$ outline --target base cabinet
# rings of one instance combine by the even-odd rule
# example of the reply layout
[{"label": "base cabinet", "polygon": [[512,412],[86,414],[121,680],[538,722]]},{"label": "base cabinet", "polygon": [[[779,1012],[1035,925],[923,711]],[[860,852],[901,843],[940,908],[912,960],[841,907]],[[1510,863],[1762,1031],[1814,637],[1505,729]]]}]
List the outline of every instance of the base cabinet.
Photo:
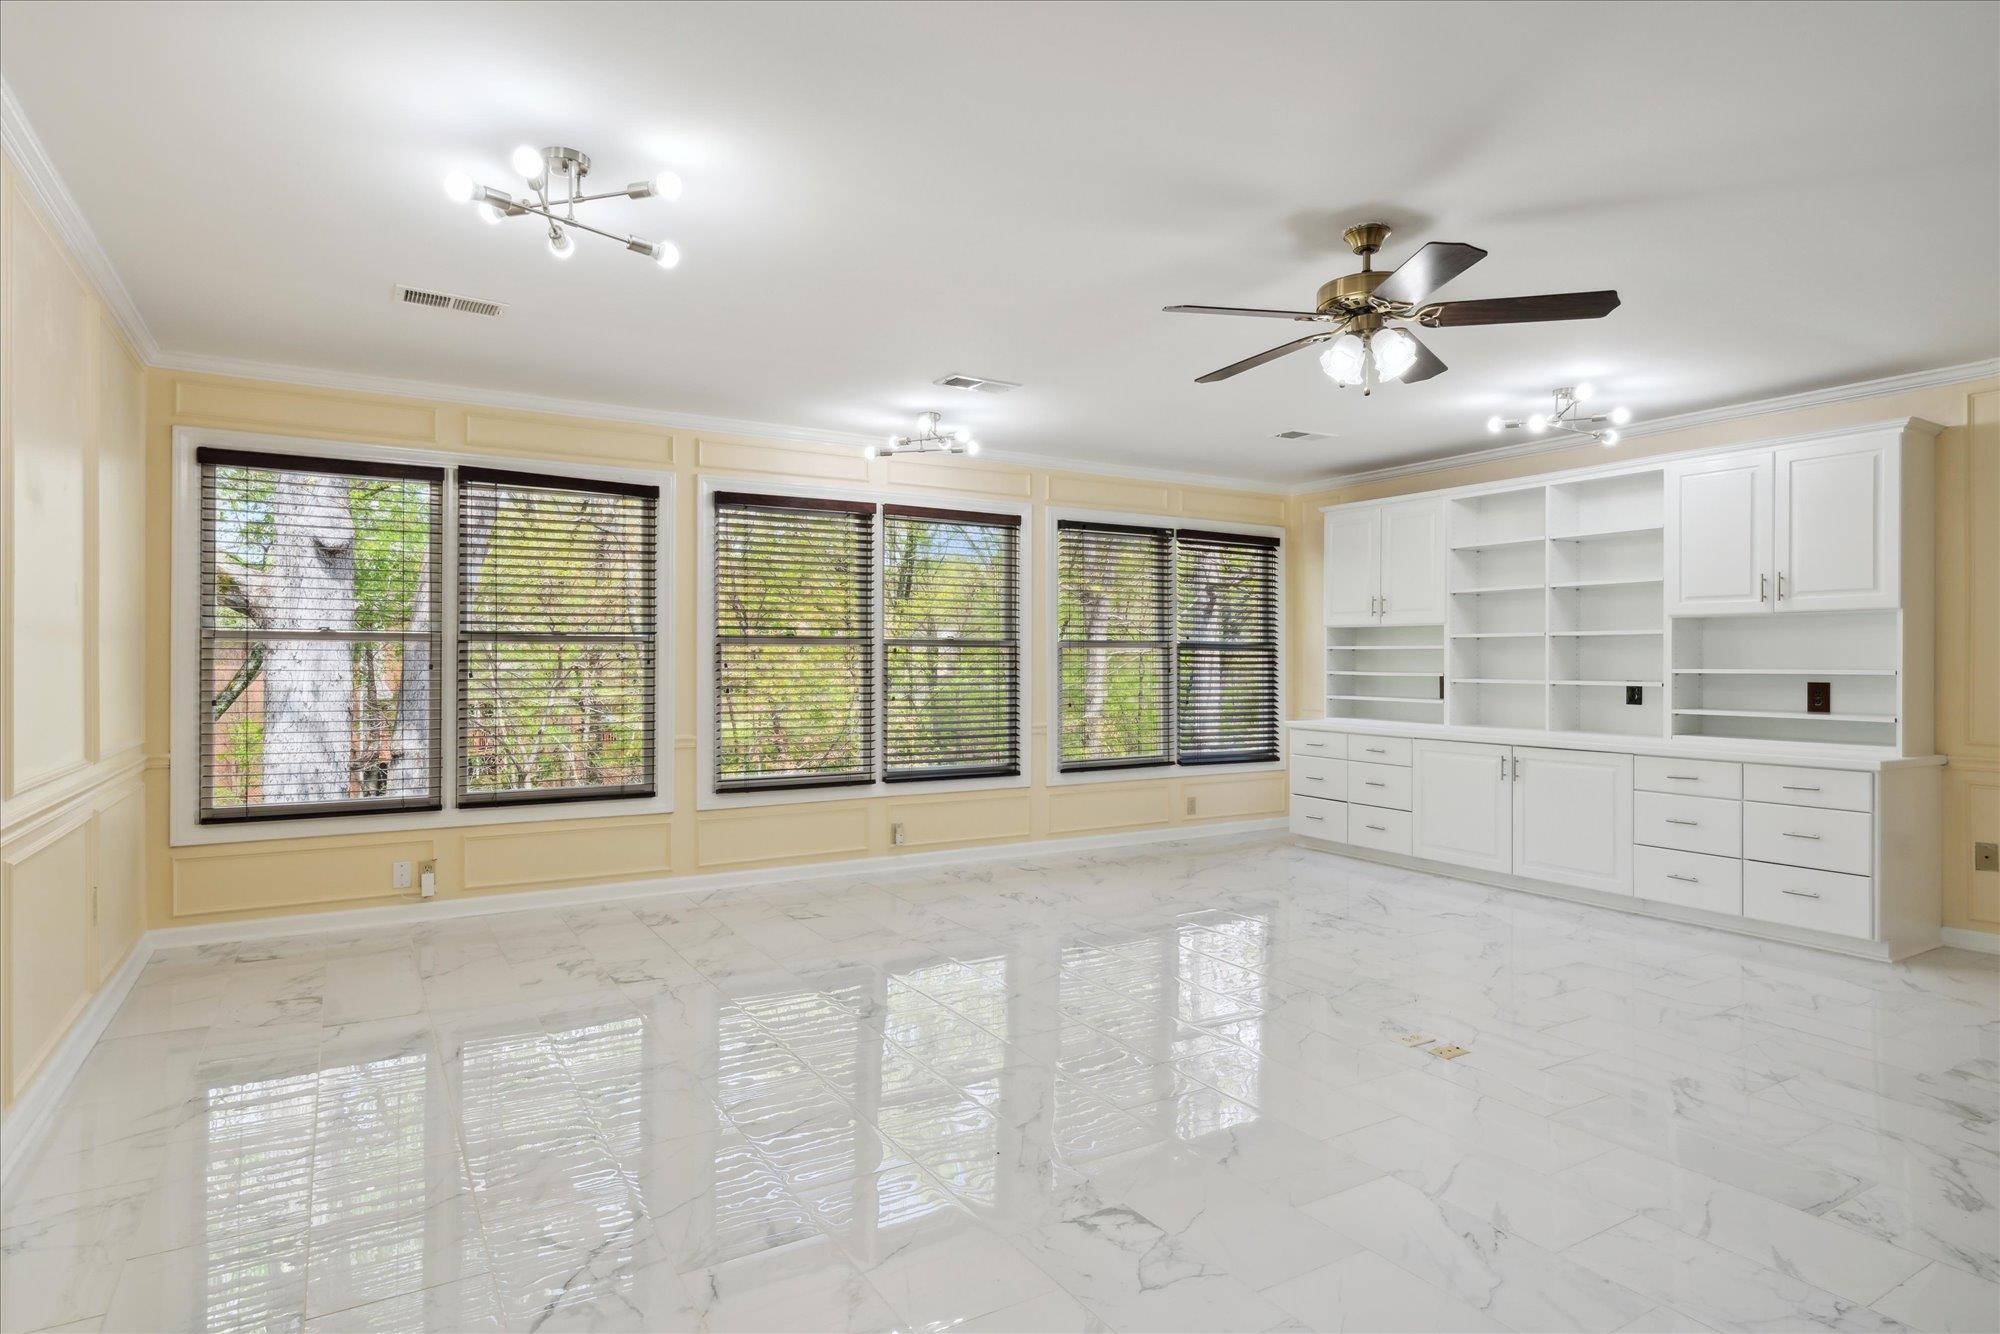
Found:
[{"label": "base cabinet", "polygon": [[1420,740],[1412,745],[1413,800],[1412,855],[1441,862],[1505,873],[1513,870],[1512,785],[1509,778],[1510,747],[1483,744]]},{"label": "base cabinet", "polygon": [[1515,747],[1514,754],[1514,873],[1526,877],[1620,894],[1631,894],[1633,757],[1625,754]]}]

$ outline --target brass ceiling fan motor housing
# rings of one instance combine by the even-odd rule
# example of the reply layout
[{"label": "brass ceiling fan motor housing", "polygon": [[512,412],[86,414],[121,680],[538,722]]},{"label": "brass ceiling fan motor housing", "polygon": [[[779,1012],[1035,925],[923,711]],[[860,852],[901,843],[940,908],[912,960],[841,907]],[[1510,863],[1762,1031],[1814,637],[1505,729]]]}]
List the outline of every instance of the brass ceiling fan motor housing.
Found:
[{"label": "brass ceiling fan motor housing", "polygon": [[1316,309],[1323,314],[1355,313],[1369,309],[1373,292],[1391,274],[1372,270],[1372,257],[1386,241],[1391,231],[1388,225],[1380,223],[1365,223],[1346,228],[1343,239],[1362,260],[1362,271],[1333,279],[1318,290]]}]

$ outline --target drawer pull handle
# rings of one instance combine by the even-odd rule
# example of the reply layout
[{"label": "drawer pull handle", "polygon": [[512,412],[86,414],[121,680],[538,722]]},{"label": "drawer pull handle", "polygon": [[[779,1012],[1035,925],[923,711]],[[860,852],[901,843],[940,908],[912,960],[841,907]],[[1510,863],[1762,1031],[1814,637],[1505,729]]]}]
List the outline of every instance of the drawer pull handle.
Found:
[{"label": "drawer pull handle", "polygon": [[1364,748],[1364,753],[1375,754],[1386,754],[1385,748]]},{"label": "drawer pull handle", "polygon": [[1323,822],[1324,817],[1319,815],[1313,815],[1309,814],[1305,817],[1310,821],[1317,822]]},{"label": "drawer pull handle", "polygon": [[1687,819],[1669,817],[1665,819],[1665,823],[1693,827],[1698,826],[1698,821]]},{"label": "drawer pull handle", "polygon": [[1307,748],[1316,750],[1324,748],[1324,743],[1316,742],[1308,742],[1304,743]]},{"label": "drawer pull handle", "polygon": [[1700,781],[1699,775],[1684,775],[1670,774],[1665,776],[1670,780],[1675,781],[1686,781],[1696,782]]},{"label": "drawer pull handle", "polygon": [[1785,889],[1780,892],[1790,896],[1806,898],[1817,900],[1821,898],[1820,893],[1793,889]]},{"label": "drawer pull handle", "polygon": [[1385,783],[1373,780],[1364,780],[1364,786],[1379,787],[1385,787]]},{"label": "drawer pull handle", "polygon": [[1782,836],[1796,839],[1814,841],[1821,841],[1822,836],[1817,834],[1804,833],[1784,832]]},{"label": "drawer pull handle", "polygon": [[1371,824],[1363,826],[1370,831],[1385,832],[1387,827],[1375,824]]},{"label": "drawer pull handle", "polygon": [[1823,789],[1819,786],[1793,785],[1782,785],[1782,790],[1802,792],[1819,792]]},{"label": "drawer pull handle", "polygon": [[1699,883],[1698,877],[1674,873],[1668,873],[1666,878],[1687,883]]},{"label": "drawer pull handle", "polygon": [[1307,781],[1318,783],[1322,783],[1326,780],[1323,777],[1307,775]]}]

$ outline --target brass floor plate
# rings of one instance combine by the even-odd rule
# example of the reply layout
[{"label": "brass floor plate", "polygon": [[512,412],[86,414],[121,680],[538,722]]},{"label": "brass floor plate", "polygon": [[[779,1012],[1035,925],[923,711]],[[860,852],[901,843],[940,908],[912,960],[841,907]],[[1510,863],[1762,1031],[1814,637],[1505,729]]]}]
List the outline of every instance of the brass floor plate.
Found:
[{"label": "brass floor plate", "polygon": [[1422,1046],[1436,1040],[1428,1035],[1416,1034],[1402,1036],[1399,1040],[1403,1045],[1410,1047]]},{"label": "brass floor plate", "polygon": [[1443,1059],[1455,1059],[1466,1054],[1469,1049],[1454,1045],[1446,1045],[1431,1049],[1431,1054]]}]

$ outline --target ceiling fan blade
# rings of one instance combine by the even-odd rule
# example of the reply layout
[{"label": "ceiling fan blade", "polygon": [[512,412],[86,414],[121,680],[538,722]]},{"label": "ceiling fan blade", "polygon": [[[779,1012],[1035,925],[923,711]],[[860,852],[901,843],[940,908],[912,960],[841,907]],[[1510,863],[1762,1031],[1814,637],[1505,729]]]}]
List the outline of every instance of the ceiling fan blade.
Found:
[{"label": "ceiling fan blade", "polygon": [[1465,243],[1431,242],[1421,248],[1377,287],[1373,294],[1378,300],[1401,304],[1423,302],[1440,288],[1484,258],[1489,252]]},{"label": "ceiling fan blade", "polygon": [[1197,378],[1197,383],[1211,383],[1226,379],[1322,341],[1332,338],[1337,331],[1328,331],[1310,335],[1260,353]]},{"label": "ceiling fan blade", "polygon": [[1244,308],[1198,305],[1174,305],[1163,308],[1166,313],[1201,313],[1240,316],[1290,319],[1302,321],[1320,321],[1336,318],[1319,313],[1256,308]]},{"label": "ceiling fan blade", "polygon": [[1441,303],[1428,306],[1417,312],[1417,321],[1426,328],[1601,318],[1620,305],[1617,291],[1595,291]]},{"label": "ceiling fan blade", "polygon": [[1411,341],[1416,345],[1417,355],[1411,366],[1400,378],[1401,383],[1407,384],[1426,380],[1446,371],[1448,367],[1421,340],[1410,334]]}]

